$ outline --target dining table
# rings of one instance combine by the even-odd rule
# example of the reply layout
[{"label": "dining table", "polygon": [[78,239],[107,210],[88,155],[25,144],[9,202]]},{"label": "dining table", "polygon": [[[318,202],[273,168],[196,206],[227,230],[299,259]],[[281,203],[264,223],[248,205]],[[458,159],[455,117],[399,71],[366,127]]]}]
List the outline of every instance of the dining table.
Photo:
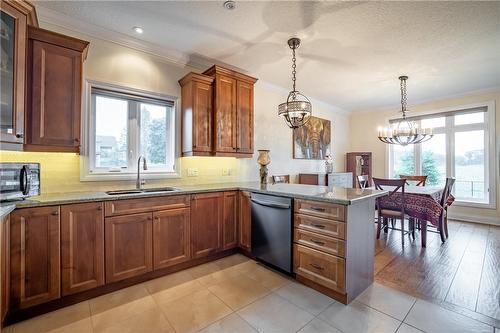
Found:
[{"label": "dining table", "polygon": [[[407,185],[405,188],[405,205],[404,203],[405,214],[414,219],[427,222],[431,224],[435,227],[439,227],[440,220],[443,209],[453,203],[455,198],[450,194],[444,208],[441,204],[441,198],[445,187],[429,186],[423,186]],[[401,189],[400,189],[391,196],[387,195],[379,198],[377,203],[381,209],[400,210],[403,202]],[[382,186],[383,189],[390,192],[394,191],[395,187],[387,186]],[[425,242],[424,237],[421,241]],[[424,242],[422,245],[425,246]]]}]

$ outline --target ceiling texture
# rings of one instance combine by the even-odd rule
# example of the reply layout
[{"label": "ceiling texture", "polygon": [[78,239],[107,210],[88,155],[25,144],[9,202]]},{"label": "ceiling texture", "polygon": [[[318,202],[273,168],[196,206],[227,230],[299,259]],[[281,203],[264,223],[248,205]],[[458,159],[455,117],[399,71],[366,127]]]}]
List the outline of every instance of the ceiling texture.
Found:
[{"label": "ceiling texture", "polygon": [[[266,82],[288,90],[291,88],[291,51],[287,45],[288,38],[295,35],[303,41],[297,52],[298,90],[307,95],[347,111],[369,110],[398,105],[400,97],[398,75],[409,75],[408,88],[409,105],[432,100],[466,94],[500,87],[500,2],[428,2],[406,1],[399,2],[275,1],[236,1],[236,9],[231,11],[223,8],[223,1],[35,1],[41,20],[52,18],[94,35],[99,29],[108,31],[138,48],[161,50],[163,56],[201,68],[210,63],[225,64],[244,71]],[[138,25],[144,29],[143,35],[138,35],[131,29]]]}]

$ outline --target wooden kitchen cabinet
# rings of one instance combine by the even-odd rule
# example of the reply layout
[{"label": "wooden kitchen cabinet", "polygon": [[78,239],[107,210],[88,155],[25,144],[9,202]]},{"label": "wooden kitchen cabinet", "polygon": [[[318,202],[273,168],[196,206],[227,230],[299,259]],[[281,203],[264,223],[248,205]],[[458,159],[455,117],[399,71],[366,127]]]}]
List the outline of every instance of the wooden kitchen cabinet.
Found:
[{"label": "wooden kitchen cabinet", "polygon": [[190,208],[181,208],[155,212],[153,214],[153,265],[155,270],[167,267],[187,261],[191,258],[190,251]]},{"label": "wooden kitchen cabinet", "polygon": [[61,206],[61,259],[62,281],[62,295],[64,296],[90,289],[100,286],[104,284],[104,216],[103,203],[99,202],[89,202],[91,203],[74,204]]},{"label": "wooden kitchen cabinet", "polygon": [[59,206],[27,208],[15,210],[11,215],[10,249],[11,257],[11,283],[10,300],[12,309],[21,309],[47,302],[60,297],[60,217]]},{"label": "wooden kitchen cabinet", "polygon": [[30,3],[18,1],[2,1],[1,2],[2,28],[2,52],[0,66],[1,85],[0,122],[0,142],[5,143],[23,144],[24,128],[25,94],[27,27],[28,23],[33,24],[38,22],[33,22],[34,8]]},{"label": "wooden kitchen cabinet", "polygon": [[236,151],[241,154],[253,154],[253,143],[254,121],[254,110],[253,106],[254,102],[254,82],[241,81],[237,80],[237,106],[236,110],[237,128],[237,134]]},{"label": "wooden kitchen cabinet", "polygon": [[106,277],[106,283],[114,282],[146,273],[152,271],[153,265],[152,223],[152,213],[142,213],[106,218],[105,221],[105,255]]},{"label": "wooden kitchen cabinet", "polygon": [[222,246],[224,250],[237,247],[238,245],[238,223],[237,225],[238,217],[238,191],[232,191],[230,192],[224,192],[223,205],[223,222],[222,231],[223,235],[222,240]]},{"label": "wooden kitchen cabinet", "polygon": [[213,90],[212,88],[213,78],[205,75],[193,73],[189,73],[180,80],[182,100],[181,99],[182,119],[182,150],[183,156],[208,156],[212,154],[213,150]]},{"label": "wooden kitchen cabinet", "polygon": [[249,252],[251,251],[251,208],[250,193],[245,191],[239,191],[239,196],[239,246],[243,249]]},{"label": "wooden kitchen cabinet", "polygon": [[193,258],[200,258],[219,251],[222,247],[222,226],[223,206],[224,192],[216,192],[212,193],[196,194],[192,195],[191,212],[191,252]]},{"label": "wooden kitchen cabinet", "polygon": [[219,156],[251,157],[253,153],[253,93],[254,85],[257,79],[241,73],[216,65],[203,72],[203,74],[214,77],[214,155]]},{"label": "wooden kitchen cabinet", "polygon": [[1,282],[0,287],[0,326],[3,327],[8,310],[9,306],[9,302],[10,294],[9,296],[10,284],[10,215],[6,215],[1,221],[0,230],[0,275]]},{"label": "wooden kitchen cabinet", "polygon": [[80,140],[81,98],[82,92],[82,68],[86,53],[88,42],[35,27],[28,27],[27,80],[27,91],[26,134],[24,149],[30,151],[79,152]]}]

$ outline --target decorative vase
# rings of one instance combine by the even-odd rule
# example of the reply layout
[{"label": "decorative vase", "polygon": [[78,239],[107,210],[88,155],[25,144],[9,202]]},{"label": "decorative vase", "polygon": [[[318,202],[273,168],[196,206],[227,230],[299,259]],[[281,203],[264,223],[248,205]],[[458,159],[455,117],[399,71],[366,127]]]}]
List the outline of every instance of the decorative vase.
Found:
[{"label": "decorative vase", "polygon": [[259,154],[257,160],[257,161],[260,166],[260,183],[263,184],[267,184],[268,172],[267,165],[270,163],[269,150],[258,150]]}]

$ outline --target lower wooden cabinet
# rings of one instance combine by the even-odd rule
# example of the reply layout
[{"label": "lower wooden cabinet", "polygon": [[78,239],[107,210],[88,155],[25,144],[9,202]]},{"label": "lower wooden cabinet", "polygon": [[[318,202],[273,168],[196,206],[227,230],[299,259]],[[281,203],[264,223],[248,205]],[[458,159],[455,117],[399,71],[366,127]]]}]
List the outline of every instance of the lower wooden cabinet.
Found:
[{"label": "lower wooden cabinet", "polygon": [[190,251],[190,208],[181,208],[155,212],[153,214],[153,265],[155,270],[167,267],[187,261],[191,258]]},{"label": "lower wooden cabinet", "polygon": [[8,310],[9,306],[9,302],[10,294],[9,296],[10,282],[10,216],[8,215],[0,221],[0,252],[0,277],[1,281],[0,288],[0,326],[3,326]]},{"label": "lower wooden cabinet", "polygon": [[216,192],[214,193],[208,193],[192,195],[191,212],[191,249],[193,258],[200,258],[219,251],[222,247],[222,228],[223,202],[224,192]]},{"label": "lower wooden cabinet", "polygon": [[16,210],[11,214],[11,237],[10,241],[11,263],[11,308],[20,309],[47,302],[60,297],[60,225],[59,206],[28,208]]},{"label": "lower wooden cabinet", "polygon": [[152,213],[143,213],[113,217],[105,219],[105,249],[106,281],[108,283],[121,280],[146,273],[152,271],[153,267],[152,222]]},{"label": "lower wooden cabinet", "polygon": [[237,247],[238,245],[238,223],[237,225],[238,217],[238,191],[232,191],[230,192],[224,192],[223,207],[223,221],[222,230],[223,234],[222,241],[222,246],[224,250]]},{"label": "lower wooden cabinet", "polygon": [[100,286],[104,284],[104,218],[103,203],[99,202],[91,202],[93,203],[74,204],[61,206],[61,228],[62,294],[64,296],[90,289]]},{"label": "lower wooden cabinet", "polygon": [[239,194],[239,239],[239,246],[243,249],[247,251],[251,251],[251,208],[250,193],[245,191],[240,191]]},{"label": "lower wooden cabinet", "polygon": [[338,257],[300,245],[294,245],[294,271],[296,274],[306,278],[316,283],[339,292],[345,292],[345,259]]}]

